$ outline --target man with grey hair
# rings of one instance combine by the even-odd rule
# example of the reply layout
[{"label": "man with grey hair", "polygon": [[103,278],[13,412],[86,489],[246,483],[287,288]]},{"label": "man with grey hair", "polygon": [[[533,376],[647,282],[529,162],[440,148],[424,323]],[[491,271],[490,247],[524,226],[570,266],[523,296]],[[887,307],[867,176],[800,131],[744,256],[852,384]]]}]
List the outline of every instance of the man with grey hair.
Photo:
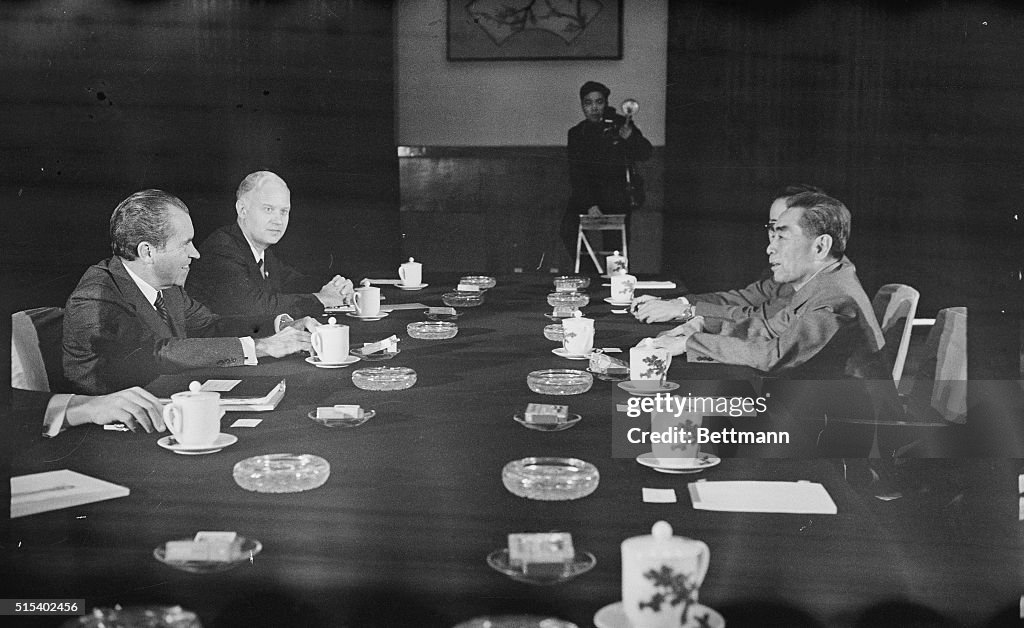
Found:
[{"label": "man with grey hair", "polygon": [[189,292],[217,313],[223,315],[268,316],[283,312],[295,317],[320,314],[325,306],[334,307],[349,304],[353,290],[352,282],[337,274],[314,293],[316,283],[279,259],[270,248],[284,236],[289,222],[291,207],[290,189],[278,175],[268,171],[258,171],[245,176],[236,193],[236,223],[216,229],[200,246],[204,258],[197,261],[188,281]]},{"label": "man with grey hair", "polygon": [[281,357],[310,349],[310,333],[319,323],[307,317],[273,334],[274,322],[240,317],[222,318],[188,295],[183,287],[192,261],[201,257],[192,242],[194,232],[187,206],[179,199],[163,191],[149,189],[131,195],[117,206],[110,219],[110,234],[114,256],[88,268],[67,302],[63,322],[63,361],[65,373],[75,393],[103,395],[128,387],[146,384],[159,374],[200,367],[256,364],[259,356]]},{"label": "man with grey hair", "polygon": [[774,281],[792,288],[793,293],[781,308],[768,317],[752,316],[733,319],[695,319],[655,338],[655,344],[669,349],[676,355],[686,353],[689,361],[712,361],[749,366],[767,373],[804,371],[818,378],[839,376],[853,367],[846,362],[855,354],[873,355],[883,347],[884,340],[870,302],[863,289],[852,264],[844,255],[850,232],[850,213],[840,201],[820,193],[804,192],[789,199],[788,206],[775,223],[767,251]]}]

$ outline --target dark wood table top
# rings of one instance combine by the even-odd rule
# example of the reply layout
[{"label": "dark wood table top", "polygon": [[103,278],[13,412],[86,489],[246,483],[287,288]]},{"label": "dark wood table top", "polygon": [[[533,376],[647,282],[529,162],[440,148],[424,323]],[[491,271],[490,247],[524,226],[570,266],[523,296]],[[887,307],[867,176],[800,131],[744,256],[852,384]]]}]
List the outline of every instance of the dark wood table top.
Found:
[{"label": "dark wood table top", "polygon": [[[88,606],[179,604],[198,613],[206,626],[450,626],[482,614],[547,613],[588,627],[596,610],[620,598],[620,542],[666,519],[678,534],[704,540],[711,548],[711,566],[700,594],[701,601],[722,611],[731,626],[760,625],[772,614],[791,613],[788,625],[848,625],[873,605],[892,599],[921,604],[962,622],[978,624],[1015,603],[1020,593],[1021,535],[1015,515],[1016,462],[999,460],[925,461],[904,471],[911,476],[905,498],[884,502],[845,481],[838,460],[729,460],[696,476],[661,475],[629,458],[612,458],[613,383],[599,381],[584,395],[556,398],[534,395],[526,385],[526,374],[535,369],[587,367],[551,354],[556,345],[543,337],[550,277],[502,277],[481,307],[463,310],[457,337],[442,342],[409,339],[404,326],[423,317],[418,311],[398,311],[375,323],[340,317],[350,327],[353,344],[399,334],[402,353],[385,364],[415,368],[419,380],[412,389],[392,392],[359,391],[350,381],[353,368],[320,371],[296,357],[202,375],[280,374],[288,380],[288,393],[275,412],[227,415],[222,426],[240,440],[217,454],[180,456],[156,446],[158,435],[111,432],[92,427],[77,428],[16,454],[15,474],[67,468],[130,487],[129,497],[10,520],[2,598],[85,598]],[[812,480],[824,484],[839,508],[835,516],[707,512],[692,509],[686,484],[698,479]],[[508,532],[571,531],[577,549],[595,553],[598,566],[576,580],[545,588],[518,583],[489,568],[484,557],[505,545]],[[547,455],[579,457],[596,465],[602,475],[597,491],[583,499],[564,502],[533,501],[512,495],[502,485],[501,468],[512,459]],[[152,550],[166,540],[191,537],[198,530],[233,530],[261,541],[265,549],[250,563],[220,574],[195,575],[176,570],[153,559]],[[245,491],[232,480],[233,464],[250,456],[280,452],[316,454],[332,464],[327,484],[307,492],[271,495]],[[588,314],[596,319],[596,345],[627,348],[657,329],[609,312],[607,289],[594,282]],[[526,430],[511,419],[529,403],[558,400],[585,417],[575,428],[553,434]],[[375,409],[378,416],[356,429],[324,428],[306,417],[315,406],[352,403]],[[421,293],[384,288],[388,303],[416,301],[438,306],[445,282],[434,281]],[[676,489],[677,504],[645,504],[640,496],[643,487]],[[264,419],[256,429],[227,427],[242,415]],[[742,372],[718,369],[707,378],[742,377]],[[61,619],[35,619],[35,625],[59,625]],[[680,366],[671,376],[694,376]]]}]

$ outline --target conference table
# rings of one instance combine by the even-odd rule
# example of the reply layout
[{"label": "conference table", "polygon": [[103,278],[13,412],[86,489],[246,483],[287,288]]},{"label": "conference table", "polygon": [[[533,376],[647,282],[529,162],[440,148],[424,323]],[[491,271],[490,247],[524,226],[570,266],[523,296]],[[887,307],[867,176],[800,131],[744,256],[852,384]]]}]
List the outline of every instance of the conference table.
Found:
[{"label": "conference table", "polygon": [[[227,414],[221,430],[239,437],[237,443],[211,455],[181,456],[157,446],[158,434],[107,431],[94,426],[76,428],[17,453],[12,471],[21,474],[67,468],[131,488],[129,496],[11,520],[3,598],[85,598],[87,607],[178,604],[197,613],[205,626],[452,626],[475,617],[514,614],[547,615],[590,627],[597,610],[620,599],[620,543],[665,519],[678,534],[707,542],[712,559],[699,599],[722,613],[729,625],[852,625],[876,612],[891,619],[903,612],[885,602],[920,606],[972,626],[1015,607],[1021,591],[1021,535],[1015,515],[1016,462],[984,459],[925,461],[906,467],[911,476],[902,498],[886,501],[844,478],[842,460],[727,459],[696,475],[665,475],[612,453],[614,411],[623,398],[613,383],[597,380],[585,394],[555,398],[532,393],[525,382],[528,372],[548,368],[587,368],[551,353],[559,345],[544,338],[551,277],[526,274],[500,277],[479,307],[461,309],[458,336],[448,340],[415,340],[405,333],[406,324],[424,319],[421,310],[398,310],[374,323],[338,316],[349,327],[353,346],[398,334],[402,352],[389,362],[359,363],[345,369],[316,369],[298,356],[262,360],[259,366],[196,372],[196,378],[278,374],[287,380],[287,394],[273,412]],[[838,506],[835,516],[702,511],[693,509],[686,486],[697,480],[806,480],[821,483]],[[548,587],[519,583],[487,566],[487,554],[506,545],[509,532],[570,531],[577,550],[594,553],[597,566],[575,579]],[[501,483],[504,464],[528,456],[569,456],[592,462],[600,472],[600,484],[592,495],[572,501],[537,501],[514,496]],[[235,569],[209,575],[179,571],[154,559],[153,549],[168,540],[192,537],[199,530],[228,530],[262,542],[263,551]],[[246,491],[233,481],[232,466],[247,457],[275,453],[315,454],[330,462],[330,477],[323,486],[301,493],[268,494]],[[595,277],[585,314],[595,319],[595,346],[627,348],[664,327],[644,325],[601,301],[609,293]],[[551,433],[525,429],[511,418],[531,402],[567,404],[584,418],[571,429]],[[408,390],[381,392],[358,390],[351,381],[351,370],[370,365],[407,366],[418,372],[418,382]],[[356,428],[326,428],[306,416],[317,407],[345,403],[375,409],[376,417]],[[386,304],[417,302],[437,307],[459,277],[428,275],[429,288],[412,293],[385,286]],[[744,377],[741,371],[700,370],[676,360],[668,379]],[[644,503],[643,488],[675,489],[678,503]],[[24,619],[27,625],[58,626],[66,617]],[[230,428],[241,417],[263,419],[255,428]]]}]

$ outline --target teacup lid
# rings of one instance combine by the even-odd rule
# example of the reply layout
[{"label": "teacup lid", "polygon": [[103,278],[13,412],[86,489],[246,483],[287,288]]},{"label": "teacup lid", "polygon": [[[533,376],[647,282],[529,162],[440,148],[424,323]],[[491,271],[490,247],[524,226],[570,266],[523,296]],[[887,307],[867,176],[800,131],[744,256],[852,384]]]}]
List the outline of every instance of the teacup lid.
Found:
[{"label": "teacup lid", "polygon": [[592,327],[594,323],[593,319],[585,318],[580,310],[575,310],[570,318],[569,317],[562,319],[562,323],[563,327]]},{"label": "teacup lid", "polygon": [[201,392],[202,385],[197,381],[192,381],[189,385],[189,392],[196,393]]},{"label": "teacup lid", "polygon": [[365,278],[360,281],[361,288],[362,287],[371,287],[371,283],[369,279]]},{"label": "teacup lid", "polygon": [[641,535],[627,538],[622,543],[622,551],[656,555],[663,558],[678,554],[689,554],[692,550],[690,546],[691,540],[684,537],[674,536],[672,526],[667,522],[662,520],[657,522],[652,526],[650,535]]},{"label": "teacup lid", "polygon": [[188,390],[172,395],[172,398],[192,398],[196,399],[211,398],[219,398],[220,396],[219,392],[213,391],[206,391],[202,390],[202,384],[197,381],[191,381],[188,387]]},{"label": "teacup lid", "polygon": [[402,265],[414,264],[418,264],[414,259],[413,257],[410,257],[406,263]]},{"label": "teacup lid", "polygon": [[331,326],[333,326],[337,324],[337,318],[332,316],[328,318],[328,320],[327,324]]}]

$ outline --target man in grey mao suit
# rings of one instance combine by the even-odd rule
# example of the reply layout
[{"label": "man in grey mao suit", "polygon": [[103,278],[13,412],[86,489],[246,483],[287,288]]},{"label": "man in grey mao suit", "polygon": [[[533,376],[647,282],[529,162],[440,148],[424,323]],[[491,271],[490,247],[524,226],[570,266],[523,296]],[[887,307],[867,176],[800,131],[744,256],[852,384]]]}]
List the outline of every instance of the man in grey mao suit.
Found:
[{"label": "man in grey mao suit", "polygon": [[127,387],[146,384],[157,375],[195,367],[254,365],[261,356],[281,357],[310,348],[309,331],[319,324],[311,319],[302,319],[274,334],[274,321],[219,317],[202,304],[192,299],[183,288],[191,261],[200,257],[192,242],[194,232],[188,210],[182,201],[160,190],[144,190],[120,202],[110,218],[110,232],[114,256],[89,268],[68,300],[64,314],[63,355],[65,374],[77,394],[107,394]]}]

